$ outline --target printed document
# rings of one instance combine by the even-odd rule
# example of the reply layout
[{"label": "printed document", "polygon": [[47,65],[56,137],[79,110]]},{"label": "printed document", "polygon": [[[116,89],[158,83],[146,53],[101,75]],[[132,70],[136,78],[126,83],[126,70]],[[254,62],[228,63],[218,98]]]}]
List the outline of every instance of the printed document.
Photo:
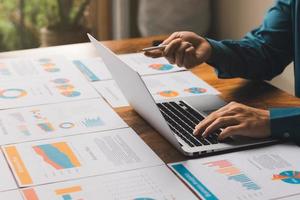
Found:
[{"label": "printed document", "polygon": [[101,81],[92,83],[93,86],[110,105],[115,108],[118,107],[122,107],[129,106],[129,104],[125,97],[119,88],[114,80],[108,80],[106,81]]},{"label": "printed document", "polygon": [[37,141],[5,146],[2,147],[11,168],[20,187],[51,183],[93,176],[142,168],[162,165],[163,163],[159,158],[142,140],[131,128],[119,129],[111,131],[97,132],[89,134],[65,137],[48,140]]},{"label": "printed document", "polygon": [[[2,191],[16,189],[17,187],[17,185],[14,179],[13,175],[10,170],[8,165],[2,152],[0,150],[0,192],[2,192]],[[0,193],[0,197],[1,197],[1,193]],[[0,198],[1,199],[3,198]]]},{"label": "printed document", "polygon": [[12,190],[10,191],[0,192],[0,199],[3,200],[24,200],[21,194],[18,190]]},{"label": "printed document", "polygon": [[29,188],[22,190],[23,195],[25,200],[36,200],[73,199],[80,199],[97,200],[101,199],[110,200],[123,200],[127,199],[138,200],[152,200],[156,199],[167,200],[183,200],[181,199],[193,200],[197,199],[171,171],[165,166],[157,166],[159,167],[154,167],[112,174],[65,182],[34,187],[35,188]]},{"label": "printed document", "polygon": [[281,144],[272,146],[233,153],[186,161],[184,162],[170,164],[171,169],[175,172],[204,200],[228,199],[235,200],[256,200],[267,199],[271,200],[286,199],[300,199],[300,149],[298,146],[289,144]]},{"label": "printed document", "polygon": [[33,78],[41,78],[46,77],[59,76],[69,74],[82,76],[79,71],[72,64],[72,63],[65,58],[61,56],[46,56],[42,57],[37,57],[33,58],[23,57],[18,58],[0,59],[0,81],[4,81],[16,79],[23,79],[27,80]]},{"label": "printed document", "polygon": [[[138,72],[141,76],[168,73],[182,71],[186,70],[186,68],[170,64],[165,58],[157,58],[155,59],[147,57],[141,53],[134,53],[130,54],[122,54],[118,57],[125,62],[134,70]],[[100,81],[113,79],[108,69],[109,66],[106,66],[103,61],[100,57],[93,57],[91,58],[87,58],[77,59],[72,61],[73,63],[89,81]]]},{"label": "printed document", "polygon": [[14,143],[60,137],[106,130],[117,129],[127,127],[127,125],[103,99],[98,98],[96,99],[91,99],[83,101],[77,101],[55,104],[28,107],[16,109],[11,109],[0,111],[0,145]]},{"label": "printed document", "polygon": [[14,108],[28,106],[45,104],[62,102],[100,97],[95,90],[81,75],[75,74],[71,74],[64,76],[59,76],[43,78],[13,80],[9,81],[0,81],[0,109]]}]

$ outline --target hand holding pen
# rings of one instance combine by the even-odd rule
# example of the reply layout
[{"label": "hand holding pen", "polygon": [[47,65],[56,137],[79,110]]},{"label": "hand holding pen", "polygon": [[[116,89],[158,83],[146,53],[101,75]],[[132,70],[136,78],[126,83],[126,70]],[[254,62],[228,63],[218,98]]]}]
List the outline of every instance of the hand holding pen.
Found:
[{"label": "hand holding pen", "polygon": [[172,64],[176,64],[181,67],[185,67],[190,68],[203,63],[207,61],[210,57],[212,49],[209,43],[205,38],[201,37],[196,34],[192,32],[175,32],[165,40],[164,40],[162,44],[158,46],[146,48],[142,50],[146,56],[154,58],[160,57],[164,57]]}]

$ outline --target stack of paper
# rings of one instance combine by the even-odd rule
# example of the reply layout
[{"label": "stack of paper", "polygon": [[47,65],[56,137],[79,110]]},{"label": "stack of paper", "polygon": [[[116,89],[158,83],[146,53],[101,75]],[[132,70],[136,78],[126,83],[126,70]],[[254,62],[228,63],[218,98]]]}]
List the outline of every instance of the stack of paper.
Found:
[{"label": "stack of paper", "polygon": [[[96,83],[107,83],[105,79],[112,83],[110,74],[103,64],[101,59],[78,60],[73,62],[77,67],[62,57],[56,56],[49,57],[5,59],[0,61],[0,143],[1,147],[0,158],[0,199],[18,200],[89,199],[130,199],[141,200],[166,199],[170,200],[179,199],[196,199],[192,192],[185,187],[165,165],[162,161],[99,95],[90,82],[86,80],[80,71],[84,73],[90,80]],[[153,59],[144,59],[138,54],[120,56],[136,70],[145,75],[180,71],[183,69],[167,64],[162,58],[152,65]],[[151,80],[149,75],[148,84],[155,85],[155,80]],[[162,85],[153,89],[165,89]],[[152,91],[157,95],[157,91]]]}]

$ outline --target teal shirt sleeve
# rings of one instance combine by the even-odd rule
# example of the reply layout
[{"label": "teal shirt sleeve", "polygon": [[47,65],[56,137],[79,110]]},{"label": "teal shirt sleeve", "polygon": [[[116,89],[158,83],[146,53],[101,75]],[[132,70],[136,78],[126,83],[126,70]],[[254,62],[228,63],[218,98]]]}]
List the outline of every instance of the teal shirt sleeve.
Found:
[{"label": "teal shirt sleeve", "polygon": [[300,143],[300,108],[272,108],[274,109],[270,109],[270,119],[271,131],[272,137],[277,138],[285,138],[289,137],[292,140],[298,143]]},{"label": "teal shirt sleeve", "polygon": [[208,63],[216,68],[219,78],[231,78],[238,77],[256,80],[269,80],[281,73],[288,64],[292,61],[294,52],[292,40],[293,40],[292,20],[291,9],[293,0],[277,0],[275,4],[267,13],[261,26],[250,32],[243,38],[237,41],[231,40],[216,41],[211,39],[206,38],[213,48],[212,55]]}]

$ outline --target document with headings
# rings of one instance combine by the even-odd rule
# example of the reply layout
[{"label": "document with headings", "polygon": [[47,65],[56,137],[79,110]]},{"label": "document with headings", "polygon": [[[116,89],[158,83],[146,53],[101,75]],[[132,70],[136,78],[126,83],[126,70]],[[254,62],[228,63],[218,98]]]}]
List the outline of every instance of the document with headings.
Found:
[{"label": "document with headings", "polygon": [[0,192],[0,199],[3,200],[24,200],[20,192],[21,191],[16,190],[12,190],[10,191]]},{"label": "document with headings", "polygon": [[[8,190],[16,189],[17,187],[17,185],[13,176],[12,172],[10,170],[8,165],[2,152],[0,150],[0,192],[5,191]],[[1,197],[1,193],[0,193],[0,197]],[[0,198],[1,199],[3,198]]]},{"label": "document with headings", "polygon": [[106,66],[103,61],[100,57],[93,57],[91,58],[87,58],[77,59],[72,61],[75,66],[82,72],[89,81],[100,81],[112,79],[112,77]]},{"label": "document with headings", "polygon": [[0,111],[0,145],[7,144],[52,138],[61,137],[92,132],[116,129],[128,127],[126,123],[118,116],[102,98],[96,98],[98,99],[93,99],[54,104],[28,107],[24,108],[4,110]]},{"label": "document with headings", "polygon": [[163,57],[159,58],[151,58],[147,57],[142,53],[133,53],[129,54],[122,54],[118,56],[133,69],[143,76],[146,75],[162,74],[166,73],[175,72],[186,70],[187,69],[183,67],[179,67],[175,65],[169,64],[169,62],[164,58]]},{"label": "document with headings", "polygon": [[101,199],[110,200],[122,200],[126,199],[139,200],[152,200],[156,199],[167,200],[177,200],[186,199],[190,200],[197,199],[180,181],[166,166],[159,166],[157,167],[146,168],[137,170],[94,177],[78,180],[46,185],[29,188],[22,190],[23,195],[25,200],[42,200],[65,199],[80,199],[97,200]]},{"label": "document with headings", "polygon": [[154,99],[158,100],[174,98],[179,98],[191,96],[214,95],[220,94],[217,90],[201,79],[188,70],[183,72],[157,75],[153,76],[148,76],[142,77],[147,87],[154,98]]},{"label": "document with headings", "polygon": [[237,200],[256,200],[267,199],[271,200],[286,199],[300,199],[300,149],[298,146],[289,144],[282,144],[272,146],[244,151],[198,159],[177,163],[169,164],[172,170],[178,175],[204,200],[226,199]]},{"label": "document with headings", "polygon": [[127,100],[119,88],[114,80],[106,80],[108,81],[103,81],[95,82],[92,84],[94,87],[101,95],[111,106],[115,108],[118,107],[122,107],[129,106],[129,104]]},{"label": "document with headings", "polygon": [[45,56],[43,57],[38,57],[30,58],[26,57],[14,58],[4,59],[0,59],[0,79],[1,81],[17,79],[25,79],[46,77],[57,76],[67,74],[74,74],[80,75],[80,73],[72,64],[72,63],[65,58],[61,56]]},{"label": "document with headings", "polygon": [[9,81],[0,81],[0,109],[15,108],[27,106],[55,103],[99,97],[98,93],[95,90],[80,74],[74,73],[76,74],[72,74],[61,76],[56,76],[40,78],[11,80]]},{"label": "document with headings", "polygon": [[51,183],[92,176],[125,171],[154,166],[162,165],[163,163],[159,158],[142,140],[131,128],[119,129],[111,131],[97,132],[89,134],[66,137],[48,140],[44,140],[4,146],[2,148],[10,166],[20,187]]}]

